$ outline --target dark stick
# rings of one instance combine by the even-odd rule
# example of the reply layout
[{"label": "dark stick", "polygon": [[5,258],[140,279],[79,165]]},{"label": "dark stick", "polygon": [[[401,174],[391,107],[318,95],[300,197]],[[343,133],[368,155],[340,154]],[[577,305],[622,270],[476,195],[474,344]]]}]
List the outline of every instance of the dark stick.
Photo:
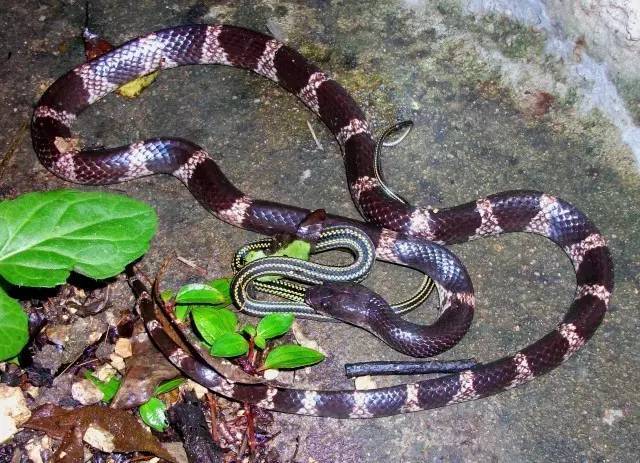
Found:
[{"label": "dark stick", "polygon": [[183,440],[185,450],[190,463],[221,463],[223,460],[222,451],[214,442],[210,433],[199,401],[192,392],[184,394],[183,400],[171,408],[169,414],[171,424],[177,429]]},{"label": "dark stick", "polygon": [[474,358],[461,360],[445,361],[428,360],[426,361],[385,361],[354,363],[345,364],[345,370],[346,376],[350,378],[368,375],[374,376],[387,375],[407,375],[431,373],[453,373],[472,369],[479,364]]}]

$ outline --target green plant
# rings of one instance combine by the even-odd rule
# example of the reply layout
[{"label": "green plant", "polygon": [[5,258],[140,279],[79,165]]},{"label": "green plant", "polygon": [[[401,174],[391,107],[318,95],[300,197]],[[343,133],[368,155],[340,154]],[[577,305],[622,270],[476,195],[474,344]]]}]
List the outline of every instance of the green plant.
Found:
[{"label": "green plant", "polygon": [[[257,325],[245,325],[239,329],[237,315],[226,307],[231,303],[229,279],[218,279],[207,283],[184,285],[177,293],[173,302],[170,293],[164,292],[162,298],[175,306],[176,316],[180,319],[184,319],[190,314],[195,327],[212,355],[216,357],[237,357],[247,354],[251,359],[254,347],[264,351],[268,341],[279,337],[290,331],[295,315],[286,313],[276,313],[265,316]],[[286,344],[270,350],[257,370],[276,368],[296,368],[315,364],[324,359],[324,355],[318,351],[294,344]],[[296,250],[295,253],[308,256],[308,248],[295,241],[287,247]]]},{"label": "green plant", "polygon": [[97,377],[90,371],[85,371],[84,375],[85,379],[90,381],[102,392],[103,396],[102,400],[107,403],[111,401],[116,394],[119,389],[121,385],[121,380],[114,376],[113,376],[106,380],[101,380]]},{"label": "green plant", "polygon": [[175,389],[185,382],[185,378],[178,377],[159,384],[155,389],[152,397],[146,402],[139,407],[139,412],[142,419],[146,424],[155,430],[162,432],[166,430],[169,425],[166,414],[167,408],[164,402],[157,397],[160,395],[169,392]]},{"label": "green plant", "polygon": [[116,275],[122,271],[127,264],[143,255],[147,250],[157,227],[157,217],[152,208],[140,202],[124,196],[100,192],[82,192],[71,189],[23,194],[16,199],[0,202],[0,361],[15,357],[28,342],[28,321],[18,302],[5,292],[12,286],[43,287],[53,287],[64,283],[72,271],[93,279],[105,279]]}]

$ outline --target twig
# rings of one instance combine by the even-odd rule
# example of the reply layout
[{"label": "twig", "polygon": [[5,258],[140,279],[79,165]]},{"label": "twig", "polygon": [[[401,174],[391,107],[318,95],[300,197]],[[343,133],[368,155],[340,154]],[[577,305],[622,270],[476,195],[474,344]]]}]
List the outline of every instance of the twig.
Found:
[{"label": "twig", "polygon": [[242,461],[244,453],[245,453],[248,445],[248,437],[246,433],[244,433],[242,441],[240,447],[237,454],[238,461]]},{"label": "twig", "polygon": [[159,287],[161,279],[169,265],[171,260],[174,256],[170,255],[165,257],[158,270],[154,278],[152,286],[152,291],[151,296],[156,303],[161,307],[164,307],[164,302],[161,297]]},{"label": "twig", "polygon": [[208,274],[207,270],[200,266],[199,266],[192,261],[180,256],[177,256],[176,259],[180,262],[192,268],[198,272],[201,276],[206,277]]},{"label": "twig", "polygon": [[128,460],[129,463],[133,463],[143,461],[148,461],[154,458],[153,456],[137,456],[139,457],[130,458],[132,459]]},{"label": "twig", "polygon": [[290,463],[294,463],[297,456],[299,450],[300,440],[300,436],[298,435],[295,440],[295,447],[294,452],[290,460]]},{"label": "twig", "polygon": [[306,120],[307,125],[316,144],[318,148],[318,149],[323,150],[323,147],[316,135],[314,130],[309,120]]},{"label": "twig", "polygon": [[254,417],[252,409],[250,404],[244,402],[244,406],[247,426],[246,431],[250,453],[251,455],[255,455],[257,446],[255,434],[255,428]]},{"label": "twig", "polygon": [[249,344],[247,354],[247,358],[251,366],[255,368],[255,362],[256,358],[255,353],[255,343],[254,338],[252,335],[249,340]]},{"label": "twig", "polygon": [[133,265],[132,268],[136,275],[140,275],[146,281],[147,291],[148,293],[148,288],[150,288],[153,284],[153,283],[147,274],[137,265]]},{"label": "twig", "polygon": [[209,406],[211,418],[211,433],[213,441],[218,445],[220,445],[220,438],[217,425],[217,404],[214,396],[211,392],[206,394]]},{"label": "twig", "polygon": [[355,363],[345,364],[345,375],[350,378],[368,375],[374,376],[387,375],[409,375],[431,373],[453,373],[472,369],[480,364],[474,358],[470,359],[447,361],[437,361],[433,360],[421,361],[386,361]]},{"label": "twig", "polygon": [[86,346],[79,355],[77,355],[62,371],[54,373],[54,380],[62,375],[68,371],[71,367],[77,366],[76,363],[84,356],[89,354],[89,350],[103,341],[103,339],[107,337],[109,328],[103,332],[98,340]]}]

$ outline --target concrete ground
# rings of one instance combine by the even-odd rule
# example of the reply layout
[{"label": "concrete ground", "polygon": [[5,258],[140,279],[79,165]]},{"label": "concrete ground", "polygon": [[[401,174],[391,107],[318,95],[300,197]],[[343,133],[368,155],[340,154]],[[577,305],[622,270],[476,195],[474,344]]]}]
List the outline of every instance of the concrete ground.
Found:
[{"label": "concrete ground", "polygon": [[[498,191],[520,188],[541,190],[568,200],[586,212],[608,238],[616,267],[616,285],[611,310],[592,341],[564,366],[525,387],[483,400],[412,415],[365,421],[344,421],[276,415],[277,424],[282,430],[275,443],[284,461],[293,453],[295,436],[300,436],[299,462],[444,462],[503,461],[634,462],[640,459],[638,321],[637,312],[640,284],[640,178],[638,168],[615,128],[597,111],[583,114],[576,110],[579,96],[563,78],[562,62],[547,59],[541,34],[498,17],[471,18],[447,1],[404,2],[250,1],[241,2],[184,0],[123,2],[108,0],[91,3],[92,28],[114,44],[158,28],[194,22],[225,22],[276,34],[331,73],[359,100],[378,133],[398,119],[414,119],[416,129],[401,145],[386,152],[384,167],[389,183],[412,203],[447,207]],[[224,172],[240,189],[253,196],[357,217],[346,188],[338,146],[324,127],[299,102],[273,84],[247,72],[221,67],[193,67],[167,71],[135,102],[112,96],[90,107],[75,126],[88,142],[109,146],[160,135],[180,136],[195,141],[217,156]],[[572,268],[561,250],[542,238],[518,234],[453,247],[467,267],[477,290],[478,312],[469,334],[446,358],[494,359],[538,339],[557,323],[575,290]],[[84,59],[79,36],[84,20],[83,1],[8,1],[0,4],[0,152],[5,153],[45,88],[58,76]],[[211,276],[227,274],[233,250],[254,236],[220,222],[204,211],[176,179],[155,177],[109,187],[153,204],[160,216],[160,228],[144,264],[152,272],[171,251],[206,268]],[[400,358],[372,337],[353,328],[307,322],[301,328],[330,355],[325,364],[298,375],[296,385],[349,386],[340,369],[344,361]],[[0,163],[0,187],[22,192],[71,186],[49,175],[37,162],[27,133],[12,157]],[[380,263],[369,283],[393,300],[420,280],[411,272]],[[532,76],[527,88],[504,77],[504,59],[515,69],[528,69]],[[411,317],[431,320],[435,302]],[[177,268],[172,277],[176,285],[193,277]],[[323,148],[319,150],[306,124],[310,122]]]}]

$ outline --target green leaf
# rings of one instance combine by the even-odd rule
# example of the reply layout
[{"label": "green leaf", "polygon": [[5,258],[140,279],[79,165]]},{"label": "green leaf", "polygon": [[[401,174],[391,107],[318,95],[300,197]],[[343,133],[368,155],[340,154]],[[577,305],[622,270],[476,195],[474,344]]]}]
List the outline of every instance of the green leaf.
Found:
[{"label": "green leaf", "polygon": [[294,240],[283,248],[277,251],[274,255],[279,256],[286,256],[299,259],[308,261],[310,256],[311,245],[309,242],[301,240]]},{"label": "green leaf", "polygon": [[290,313],[271,313],[261,319],[257,326],[257,336],[267,339],[271,339],[285,334],[291,327],[294,320],[294,315]]},{"label": "green leaf", "polygon": [[160,293],[160,297],[162,301],[166,303],[171,301],[172,300],[174,296],[174,292],[168,288]]},{"label": "green leaf", "polygon": [[235,357],[247,353],[249,347],[248,343],[244,337],[237,333],[226,333],[218,338],[211,346],[211,354],[216,357]]},{"label": "green leaf", "polygon": [[0,290],[0,362],[17,356],[27,343],[29,338],[28,325],[28,318],[17,301],[8,296],[1,287]]},{"label": "green leaf", "polygon": [[153,397],[139,407],[139,412],[143,421],[154,430],[161,432],[165,431],[169,425],[166,413],[167,408],[163,401],[155,397]]},{"label": "green leaf", "polygon": [[263,337],[258,335],[254,337],[254,342],[257,347],[262,350],[264,350],[266,346],[266,339]]},{"label": "green leaf", "polygon": [[196,327],[204,340],[211,345],[220,337],[225,334],[231,333],[235,333],[237,324],[237,317],[235,313],[230,310],[223,308],[212,308],[208,306],[193,306],[191,309],[192,313],[192,317]]},{"label": "green leaf", "polygon": [[192,307],[194,306],[186,305],[176,305],[175,310],[175,315],[177,319],[181,321],[185,320],[191,311]]},{"label": "green leaf", "polygon": [[112,377],[107,381],[103,381],[96,377],[89,371],[85,371],[84,377],[90,381],[102,392],[103,396],[103,401],[107,403],[111,401],[116,394],[122,382],[117,377]]},{"label": "green leaf", "polygon": [[224,294],[217,289],[203,283],[193,283],[181,287],[176,296],[176,303],[181,304],[204,304],[219,305],[224,304],[227,299]]},{"label": "green leaf", "polygon": [[242,329],[241,331],[247,334],[252,337],[254,337],[256,334],[256,328],[252,325],[245,325]]},{"label": "green leaf", "polygon": [[288,369],[301,367],[311,365],[322,361],[325,357],[321,352],[305,347],[292,344],[287,344],[276,347],[268,354],[263,366],[261,369]]},{"label": "green leaf", "polygon": [[16,199],[0,203],[0,275],[13,284],[23,286],[52,287],[65,282],[71,271],[96,279],[104,279],[120,273],[126,265],[144,254],[157,227],[156,213],[148,205],[121,195],[98,192],[82,192],[71,189],[23,194]]},{"label": "green leaf", "polygon": [[[295,240],[268,256],[283,256],[295,258],[308,261],[310,257],[311,245],[309,242],[301,240]],[[247,263],[251,262],[260,258],[267,257],[267,254],[261,250],[249,251],[245,258]],[[263,282],[276,281],[282,278],[281,276],[273,275],[268,275],[257,278],[258,281]]]},{"label": "green leaf", "polygon": [[210,281],[207,284],[222,294],[224,298],[224,302],[220,303],[220,304],[225,306],[230,305],[232,301],[231,298],[231,278],[219,278]]},{"label": "green leaf", "polygon": [[155,396],[163,394],[171,391],[175,389],[185,382],[187,380],[182,377],[178,377],[173,379],[163,382],[156,387],[153,393]]},{"label": "green leaf", "polygon": [[245,257],[245,263],[249,263],[261,258],[267,257],[267,254],[262,250],[254,250],[248,252]]}]

